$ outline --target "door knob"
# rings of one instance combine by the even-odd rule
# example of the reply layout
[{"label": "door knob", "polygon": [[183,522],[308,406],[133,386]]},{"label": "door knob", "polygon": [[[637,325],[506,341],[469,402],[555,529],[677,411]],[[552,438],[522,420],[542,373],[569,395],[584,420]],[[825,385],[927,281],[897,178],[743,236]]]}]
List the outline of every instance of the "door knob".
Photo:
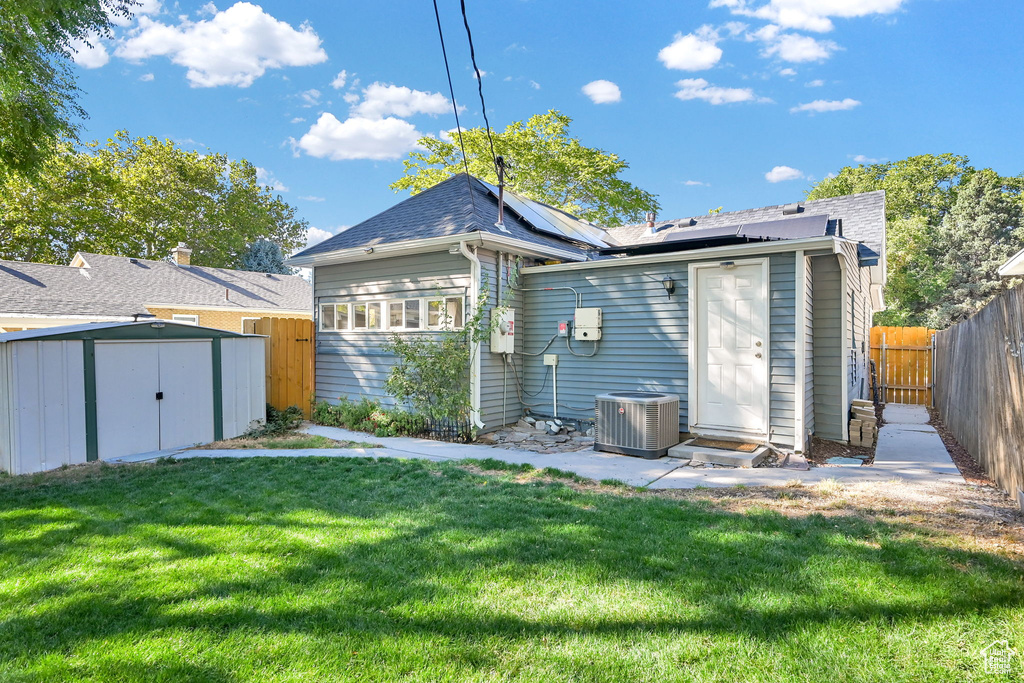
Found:
[{"label": "door knob", "polygon": [[762,356],[763,355],[759,352],[757,352],[756,354],[755,352],[755,357],[760,359]]},{"label": "door knob", "polygon": [[762,346],[762,342],[760,341],[756,341],[755,344],[755,346],[760,347]]}]

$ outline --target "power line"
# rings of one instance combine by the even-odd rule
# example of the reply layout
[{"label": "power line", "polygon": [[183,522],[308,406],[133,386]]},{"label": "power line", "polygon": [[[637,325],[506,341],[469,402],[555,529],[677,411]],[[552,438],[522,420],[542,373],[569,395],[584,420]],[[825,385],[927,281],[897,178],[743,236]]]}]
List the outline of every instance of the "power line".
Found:
[{"label": "power line", "polygon": [[494,148],[489,121],[487,115],[482,86],[482,74],[476,64],[475,53],[470,29],[467,16],[465,0],[461,0],[461,10],[464,24],[466,31],[470,49],[471,59],[477,81],[479,97],[481,102],[482,112],[484,120],[492,158],[495,168],[496,175],[500,173]]},{"label": "power line", "polygon": [[462,155],[467,178],[467,185],[469,189],[471,200],[475,207],[475,201],[473,201],[473,194],[468,163],[468,159],[464,145],[457,103],[456,101],[443,34],[442,26],[439,14],[437,0],[433,0],[433,4],[447,77],[456,123],[456,130]]}]

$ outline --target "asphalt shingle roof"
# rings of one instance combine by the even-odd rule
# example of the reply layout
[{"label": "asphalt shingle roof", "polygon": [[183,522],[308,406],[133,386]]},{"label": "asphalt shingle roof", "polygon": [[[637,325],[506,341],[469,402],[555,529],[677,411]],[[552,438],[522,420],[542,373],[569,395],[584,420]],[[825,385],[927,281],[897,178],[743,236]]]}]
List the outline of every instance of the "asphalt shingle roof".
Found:
[{"label": "asphalt shingle roof", "polygon": [[[607,228],[608,234],[621,245],[653,244],[683,235],[687,232],[712,228],[790,219],[805,216],[828,214],[832,231],[837,218],[842,220],[843,237],[854,241],[861,242],[878,255],[884,254],[885,218],[885,195],[883,190],[871,192],[800,202],[801,212],[785,217],[782,212],[785,205],[778,205],[656,222],[654,235],[646,223]],[[687,227],[676,227],[681,223]]]},{"label": "asphalt shingle roof", "polygon": [[537,232],[511,211],[505,210],[504,223],[509,233],[504,233],[495,226],[498,216],[497,200],[479,180],[463,173],[452,177],[324,241],[294,255],[294,257],[308,256],[352,248],[376,246],[404,241],[485,232],[517,239],[537,245],[585,256],[586,251],[569,242]]},{"label": "asphalt shingle roof", "polygon": [[312,292],[310,284],[301,277],[195,266],[183,268],[168,262],[112,256],[99,254],[81,253],[88,267],[82,268],[68,266],[0,260],[0,314],[127,316],[147,313],[146,305],[167,304],[178,306],[215,306],[265,310],[312,310]]}]

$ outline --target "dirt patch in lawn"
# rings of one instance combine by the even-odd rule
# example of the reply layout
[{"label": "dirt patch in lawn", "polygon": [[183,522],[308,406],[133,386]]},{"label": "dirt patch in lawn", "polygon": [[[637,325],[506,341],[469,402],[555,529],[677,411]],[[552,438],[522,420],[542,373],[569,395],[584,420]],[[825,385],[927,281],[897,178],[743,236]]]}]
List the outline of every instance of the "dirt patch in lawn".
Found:
[{"label": "dirt patch in lawn", "polygon": [[954,462],[966,480],[971,483],[980,485],[995,486],[994,482],[989,478],[982,468],[974,459],[964,446],[960,444],[941,419],[936,408],[928,407],[930,419],[929,424],[935,428],[941,437],[946,448]]},{"label": "dirt patch in lawn", "polygon": [[815,466],[832,467],[826,464],[826,460],[833,457],[856,457],[864,460],[866,464],[870,464],[874,461],[875,447],[859,447],[828,440],[813,436],[807,460]]},{"label": "dirt patch in lawn", "polygon": [[245,449],[332,449],[355,448],[378,448],[383,446],[379,444],[351,441],[341,441],[318,435],[313,435],[301,433],[290,433],[281,435],[254,438],[246,437],[241,437],[219,441],[197,447],[198,450]]}]

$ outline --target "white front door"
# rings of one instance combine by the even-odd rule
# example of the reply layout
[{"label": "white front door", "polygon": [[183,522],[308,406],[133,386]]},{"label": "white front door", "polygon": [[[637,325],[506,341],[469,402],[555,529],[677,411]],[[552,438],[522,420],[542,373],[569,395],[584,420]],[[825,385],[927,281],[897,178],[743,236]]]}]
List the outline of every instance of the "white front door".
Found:
[{"label": "white front door", "polygon": [[690,423],[709,432],[767,435],[768,397],[768,290],[767,262],[760,261],[729,266],[692,266],[691,295],[695,300],[696,316],[691,316],[691,334],[696,336],[696,352],[690,377],[696,381],[696,414]]}]

